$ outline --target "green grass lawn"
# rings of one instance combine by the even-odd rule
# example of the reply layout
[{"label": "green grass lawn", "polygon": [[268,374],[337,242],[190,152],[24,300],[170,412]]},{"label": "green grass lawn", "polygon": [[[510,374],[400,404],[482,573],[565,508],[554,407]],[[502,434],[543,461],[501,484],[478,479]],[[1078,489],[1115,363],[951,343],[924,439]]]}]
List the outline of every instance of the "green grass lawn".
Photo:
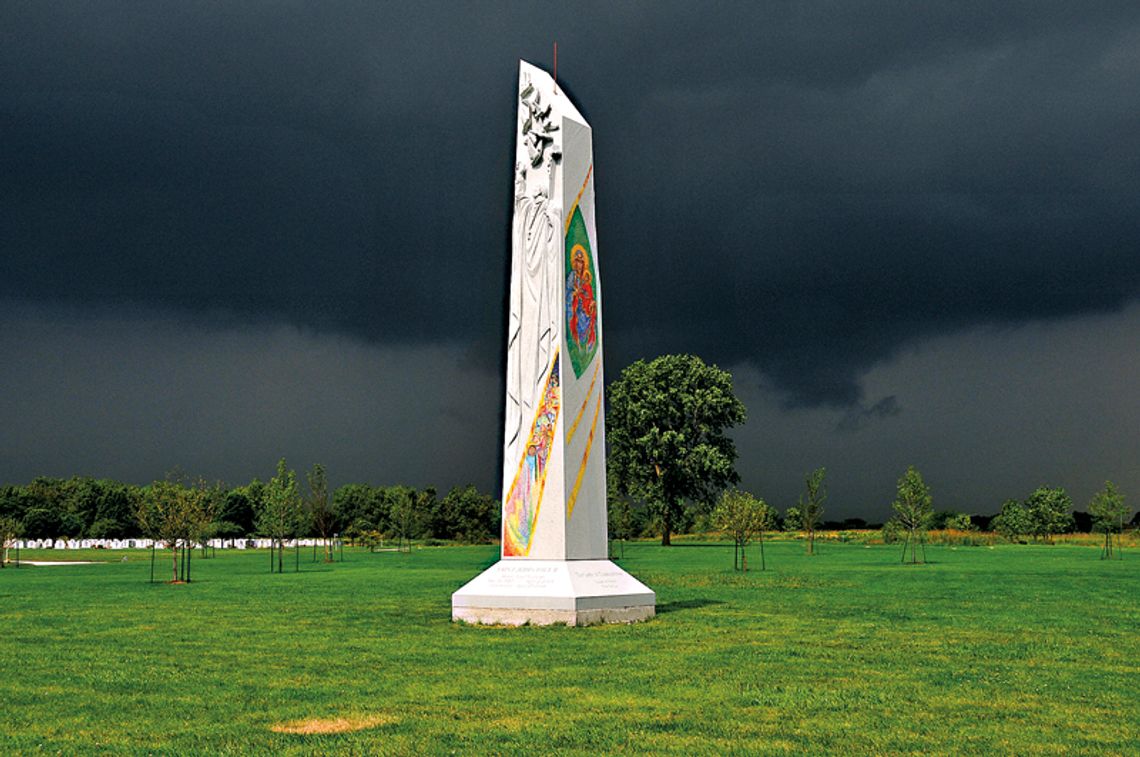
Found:
[{"label": "green grass lawn", "polygon": [[[625,752],[724,753],[1133,753],[1140,742],[1140,553],[1125,553],[1123,561],[1100,561],[1095,547],[1041,545],[928,549],[929,565],[902,566],[898,548],[826,543],[809,559],[798,541],[768,546],[768,572],[733,573],[731,546],[631,544],[620,564],[658,592],[658,618],[633,626],[486,628],[450,623],[450,593],[497,558],[497,547],[426,548],[410,554],[353,552],[331,567],[302,560],[300,574],[269,575],[267,553],[227,553],[195,562],[191,585],[148,584],[149,555],[136,551],[128,562],[0,570],[0,753],[400,753]],[[362,729],[330,734],[279,733],[271,728],[300,721],[339,719]],[[46,551],[22,558],[119,560],[122,553]]]}]

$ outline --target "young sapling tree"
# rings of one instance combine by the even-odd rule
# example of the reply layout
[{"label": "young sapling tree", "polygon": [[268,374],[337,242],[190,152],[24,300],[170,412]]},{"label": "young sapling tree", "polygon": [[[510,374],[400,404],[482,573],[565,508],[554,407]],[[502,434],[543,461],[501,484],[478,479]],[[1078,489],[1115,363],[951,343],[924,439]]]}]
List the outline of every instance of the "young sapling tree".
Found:
[{"label": "young sapling tree", "polygon": [[[905,563],[907,546],[911,547],[911,564],[917,564],[917,550],[920,534],[924,534],[933,513],[932,498],[929,487],[925,484],[918,470],[911,465],[898,481],[896,500],[891,504],[899,524],[907,533],[902,559]],[[923,544],[923,553],[925,561],[925,549]]]},{"label": "young sapling tree", "polygon": [[821,521],[824,510],[823,505],[827,497],[825,479],[827,470],[823,467],[819,467],[805,477],[805,491],[798,501],[797,509],[800,517],[800,526],[807,535],[807,555],[813,555],[815,533]]},{"label": "young sapling tree", "polygon": [[1102,555],[1102,559],[1111,559],[1113,555],[1112,534],[1117,532],[1117,558],[1121,557],[1120,536],[1123,530],[1123,524],[1130,511],[1123,496],[1112,481],[1106,481],[1103,489],[1095,494],[1089,504],[1088,511],[1094,517],[1093,529],[1104,533],[1105,539]]}]

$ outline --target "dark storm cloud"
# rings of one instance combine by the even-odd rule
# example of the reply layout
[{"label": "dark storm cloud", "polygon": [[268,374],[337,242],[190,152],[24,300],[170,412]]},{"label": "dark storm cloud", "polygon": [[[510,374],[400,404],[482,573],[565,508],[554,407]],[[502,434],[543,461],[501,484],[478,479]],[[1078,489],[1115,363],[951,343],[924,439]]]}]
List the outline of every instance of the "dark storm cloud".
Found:
[{"label": "dark storm cloud", "polygon": [[182,319],[137,310],[127,313],[86,308],[80,313],[57,307],[48,308],[0,302],[0,353],[10,357],[0,364],[0,411],[0,482],[27,482],[37,475],[109,477],[143,484],[176,467],[233,485],[271,476],[279,457],[302,472],[316,462],[326,464],[333,485],[350,482],[448,487],[472,483],[489,492],[497,483],[494,459],[500,412],[496,402],[466,402],[467,396],[498,397],[496,377],[465,368],[463,345],[387,346],[269,323],[237,326]]},{"label": "dark storm cloud", "polygon": [[1140,127],[1140,14],[1134,3],[1030,3],[949,5],[796,3],[742,4],[504,5],[268,4],[8,5],[0,33],[0,297],[79,304],[142,304],[244,320],[269,319],[390,344],[461,342],[486,367],[501,359],[516,58],[548,62],[551,39],[561,44],[560,76],[595,127],[600,235],[611,373],[636,357],[686,350],[724,364],[753,364],[791,406],[865,407],[860,376],[907,345],[981,324],[1022,322],[1118,309],[1140,293],[1138,161],[1134,138]]},{"label": "dark storm cloud", "polygon": [[854,432],[862,429],[875,420],[888,418],[899,415],[902,410],[895,395],[890,395],[881,399],[869,407],[859,405],[849,408],[844,415],[836,425],[836,430],[843,432]]},{"label": "dark storm cloud", "polygon": [[897,480],[910,464],[917,467],[933,490],[935,509],[982,514],[996,514],[1006,498],[1024,499],[1039,485],[1063,486],[1081,511],[1109,478],[1128,492],[1140,491],[1140,407],[1134,390],[1140,373],[1140,353],[1134,347],[1140,328],[1140,302],[1119,312],[1010,327],[981,327],[929,340],[870,370],[862,380],[870,396],[895,396],[900,414],[866,423],[854,433],[835,433],[836,413],[826,407],[786,409],[758,389],[753,369],[737,366],[738,391],[749,409],[749,423],[735,435],[740,449],[742,485],[782,508],[795,504],[803,489],[802,475],[820,466],[827,467],[829,488],[826,519],[859,516],[876,523],[891,516]]}]

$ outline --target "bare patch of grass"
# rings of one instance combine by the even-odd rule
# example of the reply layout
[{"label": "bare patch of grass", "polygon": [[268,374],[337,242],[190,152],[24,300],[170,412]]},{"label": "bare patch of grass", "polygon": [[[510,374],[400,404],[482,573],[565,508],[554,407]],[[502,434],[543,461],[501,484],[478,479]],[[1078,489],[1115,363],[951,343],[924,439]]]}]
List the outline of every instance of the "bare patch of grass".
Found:
[{"label": "bare patch of grass", "polygon": [[276,724],[270,727],[272,732],[300,735],[319,735],[345,733],[364,730],[395,722],[394,718],[384,715],[371,715],[367,716],[353,716],[329,718],[313,718]]}]

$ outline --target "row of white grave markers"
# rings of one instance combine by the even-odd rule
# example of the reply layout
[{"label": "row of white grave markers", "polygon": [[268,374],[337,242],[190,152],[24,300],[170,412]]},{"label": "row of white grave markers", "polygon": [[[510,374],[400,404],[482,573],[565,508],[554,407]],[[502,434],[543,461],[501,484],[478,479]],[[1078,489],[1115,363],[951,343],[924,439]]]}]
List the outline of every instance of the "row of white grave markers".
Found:
[{"label": "row of white grave markers", "polygon": [[[12,546],[22,549],[105,549],[113,550],[126,549],[149,549],[152,545],[163,548],[167,545],[162,542],[155,544],[154,540],[143,538],[121,539],[44,539],[16,540]],[[266,538],[251,538],[221,539],[215,538],[207,541],[207,546],[217,549],[268,549],[271,545],[271,540]],[[325,541],[315,538],[303,538],[298,540],[285,540],[285,548],[321,546]]]}]

